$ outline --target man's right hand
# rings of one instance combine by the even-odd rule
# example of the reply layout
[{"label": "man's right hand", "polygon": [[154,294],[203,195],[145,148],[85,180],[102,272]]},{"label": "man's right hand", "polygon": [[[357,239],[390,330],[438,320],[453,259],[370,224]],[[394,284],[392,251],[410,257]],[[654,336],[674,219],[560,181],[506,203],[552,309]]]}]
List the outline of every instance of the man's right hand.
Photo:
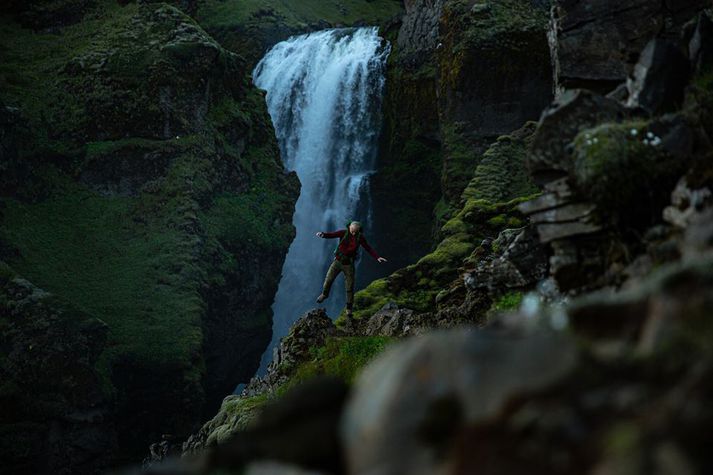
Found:
[{"label": "man's right hand", "polygon": [[316,236],[322,238],[324,235],[324,233],[322,232],[318,232],[317,231]]}]

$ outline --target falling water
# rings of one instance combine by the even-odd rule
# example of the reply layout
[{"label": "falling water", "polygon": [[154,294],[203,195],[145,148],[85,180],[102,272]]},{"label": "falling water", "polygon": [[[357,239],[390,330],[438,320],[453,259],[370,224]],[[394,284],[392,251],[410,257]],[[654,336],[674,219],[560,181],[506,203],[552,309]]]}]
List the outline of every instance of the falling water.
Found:
[{"label": "falling water", "polygon": [[[368,178],[373,171],[380,125],[380,114],[385,64],[390,48],[378,35],[377,28],[327,30],[291,38],[274,46],[258,64],[253,74],[255,85],[266,90],[268,109],[273,121],[284,164],[290,170],[296,171],[302,185],[293,220],[297,235],[289,248],[273,307],[273,340],[263,356],[260,372],[264,372],[274,346],[301,314],[314,307],[337,240],[324,240],[316,237],[315,232],[343,228],[347,219],[354,218],[369,223],[370,213]],[[339,276],[333,285],[330,297],[325,303],[328,314],[335,317],[345,304],[343,277]],[[375,265],[367,255],[357,266],[357,276],[362,265]]]}]

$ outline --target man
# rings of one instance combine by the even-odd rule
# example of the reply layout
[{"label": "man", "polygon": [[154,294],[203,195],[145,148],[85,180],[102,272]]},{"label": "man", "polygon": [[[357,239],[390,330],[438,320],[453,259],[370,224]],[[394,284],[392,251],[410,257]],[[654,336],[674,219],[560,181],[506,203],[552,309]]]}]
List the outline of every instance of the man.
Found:
[{"label": "man", "polygon": [[317,299],[317,303],[321,303],[328,297],[332,284],[334,280],[340,272],[344,272],[346,293],[346,313],[348,318],[352,318],[353,299],[355,278],[354,261],[360,244],[364,247],[374,259],[381,263],[388,261],[384,258],[379,256],[375,250],[368,244],[361,231],[361,223],[357,221],[351,221],[346,229],[339,230],[334,232],[317,232],[316,236],[322,238],[341,238],[334,252],[335,258],[328,270],[324,282],[322,292]]}]

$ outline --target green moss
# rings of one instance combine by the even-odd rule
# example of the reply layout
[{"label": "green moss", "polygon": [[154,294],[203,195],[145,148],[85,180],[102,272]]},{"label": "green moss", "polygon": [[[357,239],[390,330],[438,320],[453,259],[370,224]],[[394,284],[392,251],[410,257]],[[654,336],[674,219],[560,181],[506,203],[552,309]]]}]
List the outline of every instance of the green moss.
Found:
[{"label": "green moss", "polygon": [[530,195],[538,191],[537,187],[532,183],[525,166],[525,160],[529,146],[535,130],[535,123],[528,123],[526,126],[510,135],[499,137],[483,155],[475,170],[473,177],[468,184],[463,192],[463,198],[483,199],[493,202],[502,202],[518,197]]},{"label": "green moss", "polygon": [[520,305],[522,301],[523,297],[522,292],[508,292],[496,300],[492,305],[490,311],[497,311],[516,310]]},{"label": "green moss", "polygon": [[231,425],[231,429],[242,430],[249,426],[257,417],[265,404],[272,400],[273,396],[271,393],[264,393],[262,394],[245,398],[235,398],[228,401],[224,404],[224,409],[229,416],[233,417],[236,422]]},{"label": "green moss", "polygon": [[327,339],[324,346],[311,349],[312,359],[298,367],[290,378],[288,385],[284,390],[306,380],[321,375],[326,375],[338,377],[348,383],[352,382],[360,370],[376,356],[382,352],[393,340],[392,338],[375,336],[373,337],[334,337]]},{"label": "green moss", "polygon": [[41,288],[58,295],[83,312],[100,317],[110,326],[111,349],[104,362],[109,363],[116,355],[130,353],[150,364],[174,362],[191,366],[191,354],[199,350],[202,340],[200,320],[203,310],[197,282],[192,282],[191,273],[199,273],[191,252],[191,243],[176,229],[135,225],[130,218],[134,199],[120,197],[106,198],[56,175],[52,180],[60,184],[50,198],[39,203],[29,204],[10,199],[1,200],[5,207],[0,239],[16,247],[21,258],[10,262],[14,269]]},{"label": "green moss", "polygon": [[[649,223],[653,214],[659,214],[664,205],[670,200],[670,191],[685,169],[686,161],[672,156],[660,147],[660,139],[651,132],[647,123],[638,121],[612,124],[604,124],[582,132],[575,138],[575,174],[578,181],[592,201],[597,204],[600,212],[619,220],[626,221],[633,226]],[[641,206],[630,206],[636,202]]]},{"label": "green moss", "polygon": [[456,205],[464,189],[472,177],[481,157],[477,150],[466,136],[465,128],[469,127],[467,123],[442,123],[442,135],[444,150],[443,168],[441,180],[444,200],[451,206]]},{"label": "green moss", "polygon": [[[250,188],[243,193],[223,193],[215,198],[211,207],[198,213],[208,232],[222,242],[245,244],[248,249],[277,252],[288,247],[294,236],[294,226],[283,219],[285,209],[291,206],[290,198],[269,175],[268,170],[262,170],[256,175]],[[264,164],[269,159],[260,148],[253,148],[249,153],[248,161],[257,164]]]},{"label": "green moss", "polygon": [[[535,194],[514,199],[504,203],[492,203],[485,200],[467,199],[461,210],[443,226],[441,233],[444,237],[437,247],[414,264],[401,269],[388,277],[374,281],[369,286],[355,294],[354,317],[358,319],[368,318],[387,303],[393,302],[401,307],[423,312],[434,310],[436,297],[442,289],[457,277],[461,267],[467,263],[476,247],[484,237],[496,238],[499,232],[513,224],[521,222],[516,208],[518,204],[533,198]],[[337,320],[338,325],[342,322],[343,316]]]},{"label": "green moss", "polygon": [[[63,72],[69,58],[79,56],[97,44],[106,44],[112,36],[120,31],[138,8],[135,4],[122,8],[115,2],[102,3],[102,8],[78,23],[62,29],[60,33],[36,32],[19,26],[6,17],[0,18],[0,43],[4,46],[0,50],[0,88],[3,92],[3,100],[11,105],[19,107],[36,134],[36,141],[33,145],[38,148],[62,149],[73,145],[67,143],[72,133],[89,123],[92,118],[87,117],[82,95],[68,93],[62,82]],[[47,130],[49,123],[52,127],[51,131]]]},{"label": "green moss", "polygon": [[451,0],[445,3],[444,18],[454,26],[460,27],[459,31],[447,30],[459,35],[460,41],[453,50],[456,55],[466,49],[471,47],[486,48],[496,46],[503,48],[516,49],[528,47],[528,42],[522,42],[522,35],[512,33],[539,31],[544,32],[548,21],[548,12],[547,8],[536,7],[533,3],[519,0],[480,1],[464,0]]}]

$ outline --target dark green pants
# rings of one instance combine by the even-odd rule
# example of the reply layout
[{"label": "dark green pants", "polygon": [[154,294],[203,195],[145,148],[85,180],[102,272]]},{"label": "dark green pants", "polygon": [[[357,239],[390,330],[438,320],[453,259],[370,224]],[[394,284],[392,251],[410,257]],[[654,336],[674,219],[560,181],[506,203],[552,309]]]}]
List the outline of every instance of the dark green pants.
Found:
[{"label": "dark green pants", "polygon": [[328,270],[324,281],[322,293],[326,296],[328,296],[332,285],[335,279],[340,272],[344,272],[346,293],[346,308],[351,309],[353,305],[354,289],[354,278],[355,276],[354,263],[344,264],[335,259],[330,266]]}]

